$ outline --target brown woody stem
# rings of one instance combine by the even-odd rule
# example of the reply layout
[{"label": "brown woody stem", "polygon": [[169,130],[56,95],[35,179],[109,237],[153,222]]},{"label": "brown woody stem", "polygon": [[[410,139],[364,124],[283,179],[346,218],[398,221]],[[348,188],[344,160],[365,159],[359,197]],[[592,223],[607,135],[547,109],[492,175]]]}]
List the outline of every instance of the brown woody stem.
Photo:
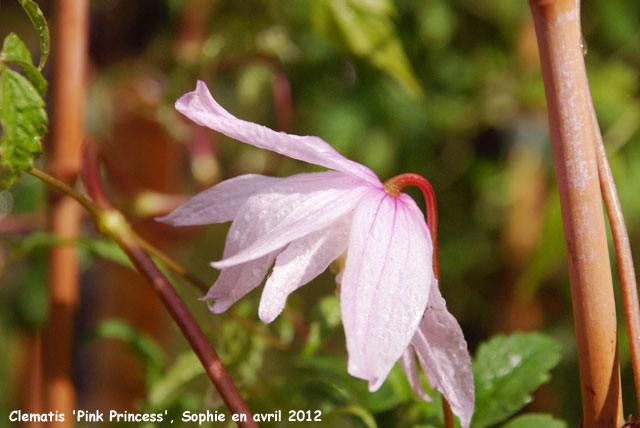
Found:
[{"label": "brown woody stem", "polygon": [[579,360],[583,409],[583,428],[616,427],[623,425],[623,418],[617,345],[615,306],[600,189],[588,84],[583,55],[580,25],[579,2],[575,0],[529,0],[537,37],[548,109],[549,121],[562,213],[566,245]]}]

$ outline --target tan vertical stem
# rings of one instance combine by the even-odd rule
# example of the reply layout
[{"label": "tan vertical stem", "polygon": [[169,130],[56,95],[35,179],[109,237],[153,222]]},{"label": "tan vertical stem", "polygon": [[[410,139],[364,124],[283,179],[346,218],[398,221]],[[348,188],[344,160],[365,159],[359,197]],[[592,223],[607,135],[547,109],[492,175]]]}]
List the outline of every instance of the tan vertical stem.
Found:
[{"label": "tan vertical stem", "polygon": [[[28,333],[27,342],[27,355],[28,361],[23,369],[21,392],[21,410],[26,413],[42,413],[42,407],[40,390],[42,382],[42,352],[41,348],[42,344],[40,332],[34,331]],[[38,421],[29,421],[21,423],[21,426],[27,428],[40,428],[43,424]]]},{"label": "tan vertical stem", "polygon": [[575,0],[530,0],[537,37],[548,109],[550,129],[563,218],[580,367],[584,428],[601,427],[617,427],[624,424],[617,352],[615,307],[603,211],[599,185],[594,136],[587,79],[581,43],[579,2]]},{"label": "tan vertical stem", "polygon": [[[84,113],[88,26],[88,0],[56,0],[56,13],[52,38],[54,56],[52,110],[52,128],[49,141],[50,169],[53,175],[68,183],[73,182],[79,172],[81,156],[81,147],[84,131]],[[72,411],[75,406],[75,391],[71,375],[71,368],[74,322],[78,302],[78,272],[76,248],[72,245],[56,247],[50,253],[49,274],[50,311],[43,344],[44,404],[49,411],[58,411],[65,414],[65,421],[53,423],[57,426],[73,426]],[[81,207],[69,196],[60,196],[56,193],[51,195],[52,201],[49,220],[52,233],[64,240],[72,240],[77,236],[81,217]]]}]

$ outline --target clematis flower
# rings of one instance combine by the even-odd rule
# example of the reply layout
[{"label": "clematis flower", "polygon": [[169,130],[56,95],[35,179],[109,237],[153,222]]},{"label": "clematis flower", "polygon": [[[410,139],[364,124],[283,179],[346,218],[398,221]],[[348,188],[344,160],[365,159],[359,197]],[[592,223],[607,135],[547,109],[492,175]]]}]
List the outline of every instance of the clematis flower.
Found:
[{"label": "clematis flower", "polygon": [[177,110],[198,124],[208,127],[237,140],[299,160],[328,168],[326,172],[300,174],[285,178],[278,178],[249,174],[230,179],[200,193],[170,214],[160,220],[176,226],[231,222],[222,259],[211,264],[222,272],[204,298],[213,301],[209,308],[215,313],[223,312],[262,282],[273,264],[273,269],[265,284],[259,307],[259,316],[264,323],[272,322],[282,311],[289,294],[318,276],[336,259],[347,252],[340,288],[341,310],[348,353],[348,371],[351,375],[368,381],[370,392],[378,389],[396,362],[400,359],[412,386],[420,397],[428,399],[420,383],[416,367],[415,353],[431,385],[445,396],[464,427],[468,427],[473,410],[474,397],[469,355],[459,324],[447,310],[439,291],[432,264],[433,243],[422,213],[413,199],[393,185],[385,186],[371,169],[345,158],[319,137],[290,135],[235,118],[214,100],[204,83],[199,81],[195,91],[184,95],[176,103]]}]

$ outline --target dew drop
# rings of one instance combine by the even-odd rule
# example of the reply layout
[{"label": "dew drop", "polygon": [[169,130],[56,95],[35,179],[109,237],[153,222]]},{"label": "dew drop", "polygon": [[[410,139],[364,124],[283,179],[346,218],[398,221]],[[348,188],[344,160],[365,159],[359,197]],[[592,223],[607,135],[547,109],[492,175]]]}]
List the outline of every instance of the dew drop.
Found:
[{"label": "dew drop", "polygon": [[586,40],[582,34],[581,35],[581,48],[583,56],[586,56],[588,52],[588,46]]}]

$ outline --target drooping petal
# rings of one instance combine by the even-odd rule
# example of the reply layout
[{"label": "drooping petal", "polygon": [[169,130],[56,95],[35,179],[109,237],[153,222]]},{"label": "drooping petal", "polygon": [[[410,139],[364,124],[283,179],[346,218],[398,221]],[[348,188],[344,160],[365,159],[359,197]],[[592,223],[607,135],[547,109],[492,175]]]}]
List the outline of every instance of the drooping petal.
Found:
[{"label": "drooping petal", "polygon": [[421,365],[432,387],[438,389],[450,404],[453,412],[459,419],[463,428],[468,428],[473,414],[475,398],[473,377],[470,358],[461,328],[453,316],[447,311],[445,302],[435,282],[430,291],[429,302],[425,313],[412,340]]},{"label": "drooping petal", "polygon": [[415,352],[413,347],[411,344],[403,353],[401,359],[401,364],[411,387],[416,394],[417,395],[424,400],[429,402],[433,401],[425,391],[420,381],[415,358]]},{"label": "drooping petal", "polygon": [[311,281],[325,270],[329,264],[341,255],[347,249],[349,227],[351,223],[351,216],[346,216],[332,225],[292,242],[277,257],[273,272],[267,281],[260,301],[259,312],[260,319],[266,323],[270,323],[280,314],[284,307],[288,296],[295,290]]},{"label": "drooping petal", "polygon": [[[215,313],[224,312],[234,303],[260,284],[264,278],[281,248],[274,248],[272,251],[243,264],[222,269],[219,277],[202,300],[215,299],[209,308]],[[264,209],[254,204],[247,204],[248,198],[238,209],[227,236],[223,253],[223,257],[228,257],[247,247],[257,240],[281,221],[286,214],[285,210],[269,213],[272,215],[266,215]],[[279,179],[275,183],[282,183],[288,180],[295,180],[295,176],[287,178]]]},{"label": "drooping petal", "polygon": [[[286,178],[250,197],[241,209],[228,234],[246,234],[256,228],[261,230],[260,234],[254,234],[257,239],[249,242],[236,253],[225,250],[223,261],[211,263],[214,268],[223,269],[261,257],[295,240],[328,226],[352,211],[366,193],[371,187],[352,177],[335,171],[301,174]],[[238,222],[240,216],[247,217],[246,221]]]},{"label": "drooping petal", "polygon": [[218,278],[205,296],[200,300],[205,300],[214,299],[214,303],[209,306],[211,311],[215,313],[221,313],[225,311],[233,304],[255,288],[261,283],[276,257],[277,251],[271,253],[257,259],[241,265],[232,267],[222,270]]},{"label": "drooping petal", "polygon": [[429,288],[433,279],[431,240],[420,211],[408,196],[395,197],[373,188],[362,201],[354,213],[346,264],[341,287],[341,308],[349,357],[348,370],[351,375],[368,380],[370,392],[378,389],[395,363],[406,349],[424,312],[429,294]]},{"label": "drooping petal", "polygon": [[215,130],[237,140],[296,159],[346,173],[375,185],[379,185],[380,181],[370,169],[346,158],[340,154],[327,143],[318,137],[310,136],[298,136],[274,131],[266,127],[239,119],[230,114],[214,100],[204,82],[198,81],[195,91],[186,94],[176,101],[175,107],[180,112],[198,124]]},{"label": "drooping petal", "polygon": [[176,226],[205,225],[203,224],[221,223],[233,220],[239,209],[251,195],[264,188],[274,184],[283,179],[254,174],[246,174],[220,182],[216,185],[197,194],[168,215],[156,220]]}]

